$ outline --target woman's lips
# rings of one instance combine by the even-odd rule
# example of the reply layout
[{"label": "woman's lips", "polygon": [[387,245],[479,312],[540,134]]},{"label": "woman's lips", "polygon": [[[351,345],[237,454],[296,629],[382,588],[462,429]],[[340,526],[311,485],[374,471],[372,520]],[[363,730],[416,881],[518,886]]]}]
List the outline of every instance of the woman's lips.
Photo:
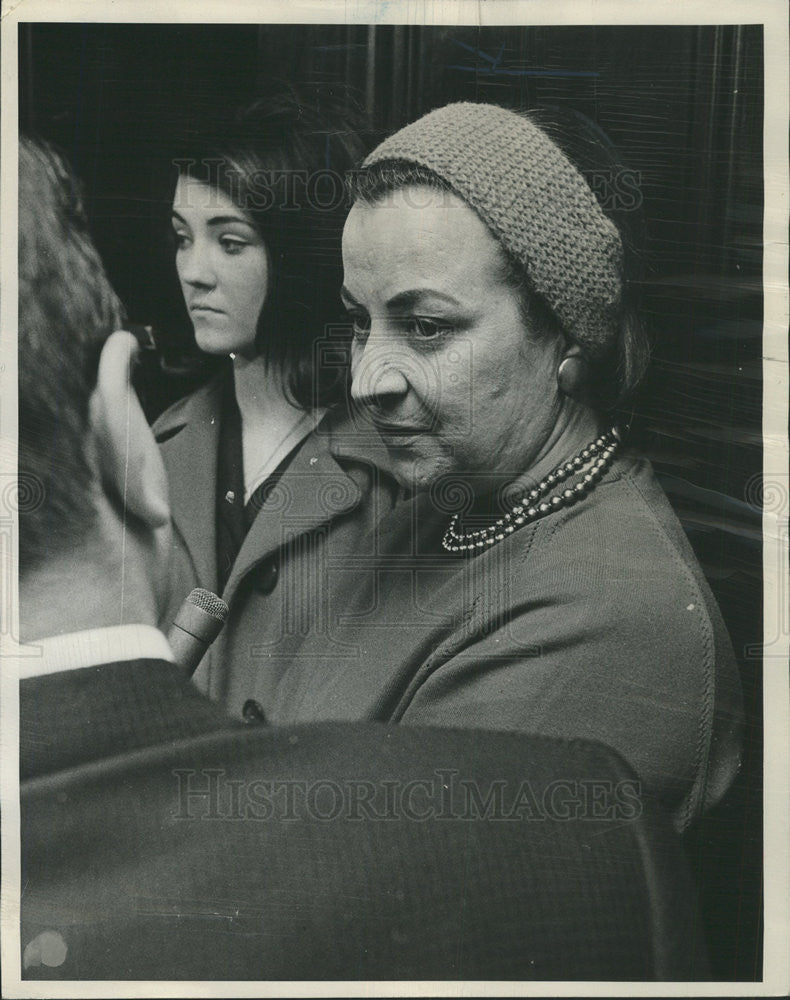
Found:
[{"label": "woman's lips", "polygon": [[195,304],[190,307],[190,311],[193,313],[210,313],[219,314],[223,313],[223,310],[210,306],[201,304]]},{"label": "woman's lips", "polygon": [[375,424],[376,429],[382,440],[386,445],[394,447],[405,447],[424,435],[428,429],[423,427],[411,425]]}]

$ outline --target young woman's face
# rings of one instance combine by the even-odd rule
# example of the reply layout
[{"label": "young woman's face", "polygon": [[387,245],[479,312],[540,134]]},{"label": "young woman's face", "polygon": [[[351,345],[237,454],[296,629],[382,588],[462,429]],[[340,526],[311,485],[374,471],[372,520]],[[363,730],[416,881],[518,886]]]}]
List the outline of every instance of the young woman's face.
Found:
[{"label": "young woman's face", "polygon": [[257,324],[266,297],[269,271],[267,251],[262,238],[247,215],[222,191],[187,176],[180,176],[173,199],[172,222],[177,242],[176,265],[186,305],[193,324],[198,348],[210,354],[239,353],[249,357],[254,355]]}]

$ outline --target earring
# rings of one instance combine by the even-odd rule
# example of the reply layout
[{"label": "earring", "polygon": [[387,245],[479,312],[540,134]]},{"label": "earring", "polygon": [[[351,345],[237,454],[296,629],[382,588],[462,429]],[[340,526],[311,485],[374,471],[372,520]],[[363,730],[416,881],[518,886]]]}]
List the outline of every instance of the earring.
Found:
[{"label": "earring", "polygon": [[566,395],[580,401],[585,401],[588,395],[589,385],[589,366],[579,346],[574,346],[566,353],[559,366],[557,374],[558,388]]}]

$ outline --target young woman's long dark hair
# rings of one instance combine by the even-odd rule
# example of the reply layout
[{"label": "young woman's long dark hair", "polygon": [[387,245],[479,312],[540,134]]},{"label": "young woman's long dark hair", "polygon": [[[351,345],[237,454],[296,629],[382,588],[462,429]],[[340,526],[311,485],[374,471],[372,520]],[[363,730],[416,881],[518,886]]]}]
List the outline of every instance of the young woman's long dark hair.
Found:
[{"label": "young woman's long dark hair", "polygon": [[[256,348],[267,364],[283,378],[284,386],[295,402],[305,407],[330,404],[344,395],[343,330],[346,324],[338,293],[342,283],[341,236],[348,205],[343,176],[365,155],[360,115],[351,100],[308,99],[289,87],[244,106],[231,120],[188,140],[173,160],[179,173],[219,189],[250,217],[262,236],[269,256],[269,288],[258,324]],[[321,365],[322,354],[330,358],[328,365]]]}]

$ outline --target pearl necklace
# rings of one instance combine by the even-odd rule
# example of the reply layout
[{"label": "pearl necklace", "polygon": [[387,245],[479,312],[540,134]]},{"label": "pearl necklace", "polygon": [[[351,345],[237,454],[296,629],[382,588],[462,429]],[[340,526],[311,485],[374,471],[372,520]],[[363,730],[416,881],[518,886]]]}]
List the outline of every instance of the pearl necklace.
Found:
[{"label": "pearl necklace", "polygon": [[[460,514],[454,514],[442,540],[443,547],[450,552],[476,552],[495,544],[524,525],[580,500],[596,486],[611,464],[620,444],[620,432],[614,426],[608,432],[589,444],[578,456],[558,466],[543,480],[495,523],[485,528],[461,534],[456,530]],[[573,487],[546,499],[542,499],[554,486],[580,470],[588,463],[594,460],[593,465]]]}]

